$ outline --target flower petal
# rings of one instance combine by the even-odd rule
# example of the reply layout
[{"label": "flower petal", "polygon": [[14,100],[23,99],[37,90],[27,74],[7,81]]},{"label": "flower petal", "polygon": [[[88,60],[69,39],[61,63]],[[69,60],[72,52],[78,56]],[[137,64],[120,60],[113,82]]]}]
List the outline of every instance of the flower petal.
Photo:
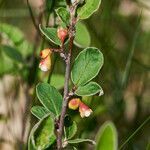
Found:
[{"label": "flower petal", "polygon": [[78,98],[73,98],[75,99],[71,99],[68,104],[68,107],[71,109],[75,110],[79,107],[80,101],[80,99]]},{"label": "flower petal", "polygon": [[40,61],[39,67],[42,71],[46,72],[46,71],[50,70],[51,66],[51,58],[48,54],[48,56]]},{"label": "flower petal", "polygon": [[79,109],[80,115],[82,118],[87,117],[89,117],[93,111],[85,104],[82,102],[80,102]]},{"label": "flower petal", "polygon": [[40,56],[43,60],[45,58],[52,53],[50,49],[48,48],[43,50],[40,52]]}]

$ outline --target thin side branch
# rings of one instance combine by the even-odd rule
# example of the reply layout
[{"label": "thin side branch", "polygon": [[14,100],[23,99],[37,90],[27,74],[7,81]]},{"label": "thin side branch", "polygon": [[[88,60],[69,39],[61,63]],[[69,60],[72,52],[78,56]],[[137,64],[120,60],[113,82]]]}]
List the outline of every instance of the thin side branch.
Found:
[{"label": "thin side branch", "polygon": [[34,26],[37,31],[39,32],[38,24],[37,24],[34,16],[33,13],[32,9],[30,5],[29,0],[27,0],[27,5],[29,10],[30,16],[32,20]]}]

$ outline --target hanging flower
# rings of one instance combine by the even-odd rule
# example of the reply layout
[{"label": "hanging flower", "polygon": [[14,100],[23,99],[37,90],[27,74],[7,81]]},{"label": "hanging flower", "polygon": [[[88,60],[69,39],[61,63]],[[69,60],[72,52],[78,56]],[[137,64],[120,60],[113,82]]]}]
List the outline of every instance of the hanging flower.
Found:
[{"label": "hanging flower", "polygon": [[87,117],[89,117],[93,111],[85,104],[82,102],[81,101],[79,98],[74,98],[69,101],[68,106],[70,109],[75,110],[79,108],[80,115],[82,118]]},{"label": "hanging flower", "polygon": [[50,70],[51,66],[51,55],[52,53],[50,49],[45,49],[41,51],[40,54],[41,60],[39,66],[40,69],[45,72],[49,70]]},{"label": "hanging flower", "polygon": [[60,27],[57,29],[57,35],[59,39],[60,39],[63,44],[68,34],[68,30],[64,28]]},{"label": "hanging flower", "polygon": [[82,102],[80,102],[79,107],[80,116],[83,118],[85,117],[89,117],[93,111],[85,104]]},{"label": "hanging flower", "polygon": [[78,109],[80,103],[80,99],[78,98],[74,98],[70,100],[68,104],[68,106],[69,108],[74,110]]}]

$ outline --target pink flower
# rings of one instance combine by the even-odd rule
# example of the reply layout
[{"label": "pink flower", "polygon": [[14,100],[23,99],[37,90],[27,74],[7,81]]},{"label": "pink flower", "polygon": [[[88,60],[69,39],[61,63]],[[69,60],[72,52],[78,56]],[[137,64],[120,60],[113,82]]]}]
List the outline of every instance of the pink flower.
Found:
[{"label": "pink flower", "polygon": [[82,102],[80,102],[79,107],[80,116],[83,118],[85,117],[89,117],[93,111],[85,104]]},{"label": "pink flower", "polygon": [[66,38],[68,34],[68,30],[64,28],[61,27],[57,29],[57,35],[59,39],[60,39],[63,44],[64,42],[64,41]]},{"label": "pink flower", "polygon": [[80,115],[82,118],[87,117],[89,117],[93,111],[85,104],[82,102],[81,101],[79,98],[74,98],[70,100],[68,104],[68,107],[71,109],[75,110],[79,108]]},{"label": "pink flower", "polygon": [[39,67],[42,71],[46,72],[46,71],[50,70],[51,66],[51,55],[52,53],[50,49],[45,49],[40,52],[40,57],[42,58],[40,62]]},{"label": "pink flower", "polygon": [[71,109],[75,110],[79,107],[80,101],[80,99],[78,98],[74,98],[70,100],[68,104],[68,107]]}]

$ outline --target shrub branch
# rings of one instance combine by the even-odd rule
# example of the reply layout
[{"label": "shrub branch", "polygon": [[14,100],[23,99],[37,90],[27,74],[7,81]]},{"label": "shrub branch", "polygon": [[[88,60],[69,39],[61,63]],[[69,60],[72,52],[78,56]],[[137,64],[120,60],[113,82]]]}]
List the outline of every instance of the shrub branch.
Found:
[{"label": "shrub branch", "polygon": [[68,102],[70,97],[69,90],[69,84],[70,76],[71,60],[73,45],[73,43],[75,35],[75,27],[76,21],[75,14],[76,6],[72,6],[74,7],[70,7],[70,17],[71,15],[69,30],[69,49],[67,57],[66,61],[65,59],[66,64],[65,79],[64,90],[64,94],[63,101],[62,110],[59,122],[59,128],[57,132],[58,136],[57,137],[57,148],[58,150],[62,149],[62,139],[64,127],[64,121],[67,109]]}]

